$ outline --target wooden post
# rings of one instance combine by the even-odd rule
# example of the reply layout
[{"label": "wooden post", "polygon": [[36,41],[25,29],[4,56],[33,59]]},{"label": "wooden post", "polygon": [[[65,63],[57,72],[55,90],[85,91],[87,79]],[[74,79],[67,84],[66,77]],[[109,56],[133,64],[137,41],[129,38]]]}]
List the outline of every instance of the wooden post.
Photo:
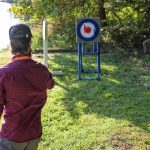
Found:
[{"label": "wooden post", "polygon": [[48,66],[48,39],[47,26],[47,22],[45,18],[44,17],[43,24],[43,52],[44,64],[47,68]]}]

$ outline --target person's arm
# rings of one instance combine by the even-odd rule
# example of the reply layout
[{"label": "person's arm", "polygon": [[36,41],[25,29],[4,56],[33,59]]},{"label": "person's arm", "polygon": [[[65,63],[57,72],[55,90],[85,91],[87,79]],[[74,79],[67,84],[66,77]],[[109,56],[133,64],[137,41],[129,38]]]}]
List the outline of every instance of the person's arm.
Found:
[{"label": "person's arm", "polygon": [[0,83],[0,119],[3,112],[4,105],[5,101],[5,94],[4,89],[1,82]]},{"label": "person's arm", "polygon": [[0,104],[0,120],[3,112],[3,108],[5,106],[2,104]]},{"label": "person's arm", "polygon": [[47,81],[47,89],[52,89],[54,87],[55,83],[51,73],[49,72],[48,78]]}]

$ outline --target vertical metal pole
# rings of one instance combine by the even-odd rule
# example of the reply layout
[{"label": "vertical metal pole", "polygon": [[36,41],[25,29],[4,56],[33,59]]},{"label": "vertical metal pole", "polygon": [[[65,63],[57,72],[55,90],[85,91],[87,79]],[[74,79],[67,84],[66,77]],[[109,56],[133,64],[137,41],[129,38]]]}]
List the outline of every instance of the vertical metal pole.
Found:
[{"label": "vertical metal pole", "polygon": [[94,53],[98,53],[97,44],[97,42],[94,42]]},{"label": "vertical metal pole", "polygon": [[83,55],[85,51],[84,50],[84,43],[82,41],[81,45],[82,43],[82,53]]},{"label": "vertical metal pole", "polygon": [[80,80],[81,66],[81,43],[78,42],[78,79]]},{"label": "vertical metal pole", "polygon": [[85,51],[85,43],[82,42],[81,45],[80,49],[82,49],[81,56],[81,72],[83,73],[84,72],[83,68],[83,64],[82,57],[84,55]]},{"label": "vertical metal pole", "polygon": [[48,66],[48,40],[47,27],[47,22],[45,18],[44,17],[43,24],[43,52],[44,64],[47,68]]},{"label": "vertical metal pole", "polygon": [[100,66],[100,44],[101,43],[97,42],[97,61],[98,65],[97,63],[98,66],[97,70],[98,68],[97,72],[98,70],[98,80],[100,80],[100,71],[101,73]]},{"label": "vertical metal pole", "polygon": [[94,55],[94,42],[92,45],[92,52]]}]

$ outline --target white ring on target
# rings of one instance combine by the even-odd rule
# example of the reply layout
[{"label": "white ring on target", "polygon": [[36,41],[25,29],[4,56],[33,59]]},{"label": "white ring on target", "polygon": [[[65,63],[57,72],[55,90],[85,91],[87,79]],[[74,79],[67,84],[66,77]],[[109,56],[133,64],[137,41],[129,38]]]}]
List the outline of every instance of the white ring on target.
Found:
[{"label": "white ring on target", "polygon": [[[94,36],[95,35],[95,31],[96,29],[94,25],[95,24],[93,24],[89,22],[88,22],[86,23],[85,23],[81,26],[80,31],[81,35],[85,38],[90,38]],[[92,30],[88,33],[86,33],[84,29],[86,28],[84,27],[87,27],[91,29]]]}]

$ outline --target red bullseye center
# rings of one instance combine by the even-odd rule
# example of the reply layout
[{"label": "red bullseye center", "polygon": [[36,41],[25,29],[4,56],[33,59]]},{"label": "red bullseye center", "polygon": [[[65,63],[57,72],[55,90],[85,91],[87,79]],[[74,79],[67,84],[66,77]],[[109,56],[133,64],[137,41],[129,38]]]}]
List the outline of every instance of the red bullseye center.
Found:
[{"label": "red bullseye center", "polygon": [[84,32],[89,33],[91,32],[91,28],[86,26],[84,26]]}]

